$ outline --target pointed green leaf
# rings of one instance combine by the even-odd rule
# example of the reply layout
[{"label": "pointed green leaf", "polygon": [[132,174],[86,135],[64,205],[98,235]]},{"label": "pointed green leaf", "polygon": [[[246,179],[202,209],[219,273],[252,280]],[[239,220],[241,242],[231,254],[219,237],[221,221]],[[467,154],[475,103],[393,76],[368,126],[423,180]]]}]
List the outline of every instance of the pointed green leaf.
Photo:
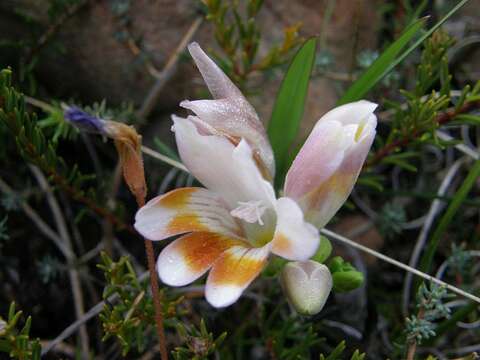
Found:
[{"label": "pointed green leaf", "polygon": [[274,105],[268,129],[269,138],[275,155],[277,171],[279,178],[283,175],[287,161],[289,150],[297,134],[300,122],[303,116],[304,109],[310,77],[315,58],[316,42],[316,38],[311,38],[305,42],[294,57],[283,80]]},{"label": "pointed green leaf", "polygon": [[339,105],[359,100],[382,79],[408,56],[430,36],[447,20],[470,0],[462,0],[456,5],[441,19],[406,50],[402,52],[402,50],[423,26],[425,22],[425,18],[417,21],[407,28],[398,39],[385,50],[382,54],[366,71],[359,79],[357,79],[338,102]]},{"label": "pointed green leaf", "polygon": [[425,17],[415,22],[406,29],[397,40],[392,43],[374,62],[350,87],[338,102],[338,105],[360,100],[365,94],[389,72],[393,69],[392,65],[398,57],[401,52],[404,48],[425,24],[426,20]]}]

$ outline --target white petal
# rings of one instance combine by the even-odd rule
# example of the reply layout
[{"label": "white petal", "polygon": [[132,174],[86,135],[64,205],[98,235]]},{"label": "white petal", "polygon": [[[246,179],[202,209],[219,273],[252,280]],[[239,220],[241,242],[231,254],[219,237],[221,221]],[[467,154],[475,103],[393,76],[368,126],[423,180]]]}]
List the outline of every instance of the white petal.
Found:
[{"label": "white petal", "polygon": [[191,43],[188,48],[208,87],[213,96],[216,100],[183,101],[180,105],[191,110],[198,116],[200,120],[208,124],[216,130],[213,133],[225,135],[232,139],[239,139],[243,138],[248,142],[259,159],[260,166],[266,170],[271,178],[274,176],[275,166],[273,154],[265,129],[254,109],[240,91],[216,64],[203,51],[197,43]]},{"label": "white petal", "polygon": [[240,241],[222,236],[218,234],[208,233],[193,233],[183,236],[174,241],[163,249],[157,260],[157,269],[159,276],[163,283],[172,286],[184,286],[196,280],[204,274],[224,251],[233,246],[242,243]]},{"label": "white petal", "polygon": [[269,245],[259,248],[250,248],[239,246],[235,246],[225,251],[215,263],[208,276],[205,293],[207,301],[214,307],[226,307],[236,302],[243,292],[258,275],[261,271],[266,263],[269,252]]},{"label": "white petal", "polygon": [[272,243],[272,252],[289,260],[305,261],[315,254],[319,244],[320,239],[318,230],[312,225],[304,220],[303,212],[294,200],[287,198],[281,198],[277,200],[277,225]]},{"label": "white petal", "polygon": [[241,236],[242,231],[235,220],[231,216],[225,205],[218,195],[206,189],[191,187],[189,188],[179,188],[157,197],[151,200],[138,211],[135,217],[135,228],[145,237],[151,240],[161,240],[169,237],[187,232],[213,232],[229,236]]},{"label": "white petal", "polygon": [[378,106],[378,104],[364,100],[359,101],[345,104],[335,108],[328,112],[319,119],[316,126],[320,125],[322,122],[333,121],[337,121],[345,125],[354,124],[358,124],[370,117],[370,116],[375,110]]},{"label": "white petal", "polygon": [[224,137],[212,135],[201,135],[191,120],[172,116],[177,144],[182,161],[192,174],[206,187],[216,193],[220,194],[227,204],[231,211],[238,206],[238,202],[246,202],[254,200],[261,200],[266,206],[274,207],[275,195],[272,185],[264,179],[254,161],[251,149],[247,142],[242,139],[236,147]]},{"label": "white petal", "polygon": [[214,98],[218,99],[220,98],[235,97],[242,96],[241,92],[217,65],[214,61],[209,58],[201,48],[198,43],[194,42],[188,45],[188,49],[203,77],[208,87]]}]

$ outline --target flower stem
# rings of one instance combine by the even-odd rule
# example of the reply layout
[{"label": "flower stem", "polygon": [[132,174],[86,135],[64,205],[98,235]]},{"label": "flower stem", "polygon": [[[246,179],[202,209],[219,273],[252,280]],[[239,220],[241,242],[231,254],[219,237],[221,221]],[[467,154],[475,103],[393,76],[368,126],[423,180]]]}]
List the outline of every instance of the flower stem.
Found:
[{"label": "flower stem", "polygon": [[[168,360],[168,355],[166,345],[166,341],[164,328],[163,323],[163,313],[161,303],[158,279],[155,269],[155,261],[153,245],[151,240],[144,238],[144,241],[150,278],[150,282],[153,300],[155,315],[155,319],[156,327],[159,339],[159,344],[161,359],[164,360]],[[145,199],[137,197],[137,204],[140,209],[145,203]]]}]

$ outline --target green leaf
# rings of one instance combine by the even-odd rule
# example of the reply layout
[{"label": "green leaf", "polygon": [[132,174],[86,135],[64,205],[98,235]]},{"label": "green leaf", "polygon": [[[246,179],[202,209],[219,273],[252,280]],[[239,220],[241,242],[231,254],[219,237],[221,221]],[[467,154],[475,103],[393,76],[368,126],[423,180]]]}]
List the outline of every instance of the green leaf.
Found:
[{"label": "green leaf", "polygon": [[432,262],[440,241],[444,233],[465,200],[480,174],[480,160],[477,160],[471,168],[467,176],[454,196],[445,213],[442,217],[429,242],[424,255],[421,260],[420,266],[420,270],[428,273],[430,270]]},{"label": "green leaf", "polygon": [[401,52],[404,48],[425,24],[427,18],[422,18],[411,25],[402,33],[400,37],[389,46],[374,62],[350,87],[338,102],[338,105],[360,100],[365,94],[393,69],[395,62]]},{"label": "green leaf", "polygon": [[289,150],[297,134],[301,120],[303,115],[310,77],[315,58],[316,42],[316,38],[311,38],[305,42],[294,57],[289,67],[278,92],[276,101],[274,105],[268,128],[268,135],[272,146],[276,161],[277,174],[276,185],[280,183],[286,168],[288,160]]},{"label": "green leaf", "polygon": [[456,5],[441,19],[431,28],[421,36],[418,40],[402,53],[401,50],[413,37],[418,30],[423,26],[425,19],[421,19],[407,28],[397,40],[391,45],[382,54],[359,79],[354,82],[344,95],[338,102],[338,105],[344,104],[350,102],[359,100],[372,88],[391,71],[407,57],[443,24],[447,20],[470,0],[462,0]]},{"label": "green leaf", "polygon": [[337,360],[341,359],[341,357],[346,347],[345,341],[344,340],[340,342],[334,350],[325,358],[323,354],[320,355],[320,360]]},{"label": "green leaf", "polygon": [[318,249],[314,256],[313,255],[312,260],[317,261],[315,262],[323,263],[327,260],[330,255],[332,251],[332,247],[331,243],[328,238],[322,235],[320,235],[320,244]]}]

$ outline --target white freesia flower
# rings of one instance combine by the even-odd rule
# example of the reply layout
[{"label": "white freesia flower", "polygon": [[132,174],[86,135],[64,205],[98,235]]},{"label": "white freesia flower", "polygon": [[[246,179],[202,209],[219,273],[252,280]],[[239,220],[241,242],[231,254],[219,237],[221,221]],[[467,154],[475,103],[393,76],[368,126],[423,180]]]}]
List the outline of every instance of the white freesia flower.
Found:
[{"label": "white freesia flower", "polygon": [[265,266],[270,252],[289,260],[306,261],[314,254],[319,244],[318,226],[324,226],[347,198],[359,173],[375,134],[376,118],[373,114],[376,104],[365,101],[348,104],[332,110],[320,119],[295,160],[286,178],[285,197],[276,198],[272,183],[275,171],[273,153],[264,129],[255,111],[238,89],[222,71],[203,51],[197,43],[189,45],[189,50],[214,98],[210,100],[184,101],[180,105],[195,112],[186,118],[173,116],[173,127],[180,156],[186,167],[205,187],[180,188],[153,199],[137,212],[135,226],[142,235],[151,240],[162,240],[176,235],[185,234],[174,241],[163,250],[158,259],[157,268],[161,281],[172,286],[182,286],[191,283],[210,270],[206,285],[206,300],[215,307],[223,307],[234,303]]}]

